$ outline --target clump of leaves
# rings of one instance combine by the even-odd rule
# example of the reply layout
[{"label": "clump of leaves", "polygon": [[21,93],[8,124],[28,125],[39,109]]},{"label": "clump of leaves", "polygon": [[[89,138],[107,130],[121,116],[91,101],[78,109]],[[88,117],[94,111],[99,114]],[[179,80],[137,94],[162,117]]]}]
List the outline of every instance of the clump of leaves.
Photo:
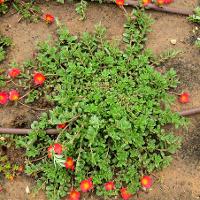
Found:
[{"label": "clump of leaves", "polygon": [[170,49],[168,50],[167,50],[163,52],[158,56],[154,56],[153,54],[152,59],[152,64],[155,64],[153,65],[158,66],[169,60],[174,58],[179,54],[182,52],[180,50]]},{"label": "clump of leaves", "polygon": [[199,49],[200,47],[200,38],[198,38],[195,43],[195,44]]},{"label": "clump of leaves", "polygon": [[10,38],[2,35],[0,33],[0,62],[2,62],[5,58],[6,52],[6,48],[10,46],[12,42]]},{"label": "clump of leaves", "polygon": [[24,18],[22,19],[28,20],[32,22],[36,22],[40,19],[41,11],[40,7],[34,4],[34,1],[30,2],[25,2],[20,0],[16,0],[13,2],[13,6],[16,11],[21,15],[21,19]]},{"label": "clump of leaves", "polygon": [[81,0],[79,4],[78,2],[76,5],[76,12],[81,16],[80,20],[84,20],[86,17],[87,2],[83,0]]},{"label": "clump of leaves", "polygon": [[8,3],[6,0],[5,2],[1,3],[0,4],[0,16],[2,14],[6,14],[7,13],[9,8]]},{"label": "clump of leaves", "polygon": [[189,16],[189,18],[188,19],[192,22],[196,23],[200,23],[200,7],[196,7],[198,8],[195,8],[194,13],[193,15]]},{"label": "clump of leaves", "polygon": [[14,140],[13,138],[9,136],[10,137],[3,135],[5,136],[0,135],[0,168],[0,174],[2,174],[6,177],[5,178],[11,181],[15,178],[14,177],[23,172],[24,169],[23,166],[20,165],[16,163],[11,163],[9,157],[3,152],[3,148],[12,148],[10,147],[14,144]]},{"label": "clump of leaves", "polygon": [[[67,28],[61,26],[58,30],[58,39],[53,46],[47,42],[40,43],[38,53],[32,66],[38,66],[37,70],[43,72],[47,78],[43,90],[47,99],[54,102],[56,106],[47,113],[43,113],[39,121],[32,122],[32,131],[27,137],[18,139],[17,144],[25,148],[27,159],[26,173],[35,176],[39,187],[46,190],[48,198],[52,200],[59,200],[74,188],[78,188],[81,182],[91,177],[97,196],[116,196],[122,187],[128,187],[128,192],[134,194],[140,189],[140,178],[144,175],[169,165],[172,159],[172,155],[180,146],[180,138],[162,128],[167,124],[173,124],[177,128],[185,122],[179,115],[170,111],[170,106],[174,99],[168,92],[171,88],[175,88],[178,84],[175,71],[171,70],[164,74],[157,72],[151,65],[151,54],[143,48],[151,23],[150,19],[143,11],[134,11],[132,16],[128,18],[125,28],[124,40],[128,44],[123,52],[118,46],[107,41],[105,35],[106,29],[98,25],[94,34],[85,33],[79,38],[70,34]],[[47,148],[55,143],[60,143],[64,149],[63,154],[58,156],[72,157],[75,162],[75,171],[68,170],[55,164],[48,156]],[[54,128],[59,124],[67,124],[66,128],[62,129],[57,137],[47,135],[45,129]],[[103,188],[105,183],[113,180],[115,184],[115,190],[107,191]]]},{"label": "clump of leaves", "polygon": [[[6,48],[10,46],[12,42],[10,38],[2,35],[0,33],[0,63],[5,59],[6,55]],[[5,86],[5,79],[3,75],[1,75],[5,72],[4,71],[3,69],[0,69],[0,88],[4,86]]]}]

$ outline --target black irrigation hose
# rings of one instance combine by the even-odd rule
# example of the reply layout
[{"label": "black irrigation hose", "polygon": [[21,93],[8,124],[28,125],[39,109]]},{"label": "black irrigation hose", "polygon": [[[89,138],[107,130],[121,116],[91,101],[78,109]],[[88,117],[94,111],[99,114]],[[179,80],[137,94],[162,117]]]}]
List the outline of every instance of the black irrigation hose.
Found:
[{"label": "black irrigation hose", "polygon": [[[158,6],[154,4],[149,4],[144,8],[149,9],[161,12],[169,13],[174,14],[183,15],[188,16],[193,14],[193,11],[189,10],[185,10],[178,8],[180,9],[176,8],[173,8],[165,6]],[[129,5],[134,7],[138,7],[141,5],[137,2],[139,1],[129,0],[125,0],[125,6]],[[108,0],[105,2],[112,3],[114,2],[112,0]]]},{"label": "black irrigation hose", "polygon": [[[22,135],[27,135],[31,130],[32,129],[28,129],[14,128],[0,128],[0,134],[7,134]],[[193,109],[187,110],[180,112],[178,112],[179,115],[184,116],[191,116],[197,114],[199,114],[200,112],[200,108],[195,108]],[[59,133],[59,130],[55,129],[48,129],[47,128],[46,133],[50,135],[55,135]]]},{"label": "black irrigation hose", "polygon": [[184,116],[191,116],[197,114],[199,114],[200,112],[200,108],[194,108],[192,109],[179,112],[178,113],[179,115]]},{"label": "black irrigation hose", "polygon": [[[14,128],[0,128],[0,134],[7,134],[22,135],[27,135],[32,129],[15,128]],[[56,129],[48,129],[47,128],[46,133],[50,135],[55,135],[59,133],[60,132]]]}]

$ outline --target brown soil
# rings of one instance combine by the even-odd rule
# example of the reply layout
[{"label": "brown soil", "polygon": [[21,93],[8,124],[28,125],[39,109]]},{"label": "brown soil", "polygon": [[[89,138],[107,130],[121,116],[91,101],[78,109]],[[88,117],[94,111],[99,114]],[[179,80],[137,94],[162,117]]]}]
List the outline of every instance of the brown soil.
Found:
[{"label": "brown soil", "polygon": [[[149,11],[156,22],[152,25],[152,31],[148,36],[147,48],[150,48],[157,54],[171,48],[181,50],[182,53],[177,57],[162,65],[162,70],[166,70],[173,67],[177,72],[181,84],[176,92],[189,91],[191,95],[190,105],[174,105],[176,110],[180,110],[200,106],[199,97],[200,99],[200,53],[198,49],[193,46],[195,35],[193,32],[195,26],[189,23],[185,17],[181,16],[165,14]],[[139,193],[138,197],[135,196],[133,199],[138,200],[144,199],[149,200],[193,200],[200,199],[200,132],[199,115],[190,118],[191,123],[189,129],[177,133],[183,135],[183,144],[181,150],[174,156],[174,160],[170,167],[166,168],[161,172],[155,173],[155,183],[151,191],[147,194],[143,192]],[[69,29],[73,34],[79,34],[85,31],[93,31],[94,25],[100,22],[108,29],[108,37],[113,40],[120,42],[122,36],[125,19],[122,11],[114,5],[110,5],[90,3],[87,15],[87,20],[82,22],[75,12],[75,8],[74,4],[66,4],[62,6],[55,3],[48,3],[42,5],[43,11],[52,13],[60,19]],[[56,24],[49,26],[42,22],[36,24],[23,22],[18,23],[19,16],[17,14],[11,15],[12,11],[5,16],[0,18],[0,31],[13,39],[14,45],[9,50],[7,59],[0,67],[7,67],[10,62],[14,61],[21,63],[26,60],[32,58],[35,51],[37,42],[43,40],[47,39],[50,34],[55,38]],[[3,180],[3,187],[7,190],[0,194],[0,200],[46,200],[45,196],[42,191],[34,197],[33,194],[27,194],[25,190],[27,186],[31,189],[34,185],[34,181],[26,176],[22,176],[11,182]],[[15,107],[9,107],[0,110],[0,127],[30,127],[31,122],[36,119],[39,114],[26,107],[20,106]],[[197,4],[197,0],[177,0],[173,7],[180,7],[192,10]],[[172,45],[170,42],[171,39],[177,39],[176,45]],[[98,199],[94,197],[86,197],[82,199]],[[129,7],[128,12],[132,11]]]}]

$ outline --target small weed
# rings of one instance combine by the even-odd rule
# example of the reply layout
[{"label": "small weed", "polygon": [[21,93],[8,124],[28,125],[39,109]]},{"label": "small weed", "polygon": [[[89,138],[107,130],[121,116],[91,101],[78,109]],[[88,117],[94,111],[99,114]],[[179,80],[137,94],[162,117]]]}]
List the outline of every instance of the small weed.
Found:
[{"label": "small weed", "polygon": [[10,38],[2,35],[0,33],[0,62],[1,62],[5,59],[6,53],[6,48],[10,46],[12,42]]},{"label": "small weed", "polygon": [[28,20],[32,22],[37,22],[40,18],[41,14],[41,10],[39,6],[36,5],[32,2],[28,3],[30,2],[26,2],[19,0],[15,0],[13,3],[13,7],[21,16],[20,20],[23,19]]},{"label": "small weed", "polygon": [[80,20],[84,20],[86,17],[87,2],[83,0],[81,0],[80,3],[76,4],[76,12],[81,16]]},{"label": "small weed", "polygon": [[200,7],[198,7],[194,10],[194,14],[188,17],[189,21],[196,23],[200,23]]}]

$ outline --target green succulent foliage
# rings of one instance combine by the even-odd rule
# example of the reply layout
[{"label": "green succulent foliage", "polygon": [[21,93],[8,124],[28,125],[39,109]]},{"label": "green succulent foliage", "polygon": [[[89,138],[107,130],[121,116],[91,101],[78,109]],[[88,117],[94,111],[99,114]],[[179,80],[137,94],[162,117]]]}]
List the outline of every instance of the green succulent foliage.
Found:
[{"label": "green succulent foliage", "polygon": [[[6,51],[7,47],[9,47],[10,46],[12,42],[10,38],[2,35],[0,33],[0,63],[5,60],[6,56]],[[4,71],[1,69],[0,68],[0,88],[4,86],[5,86],[5,77],[2,75],[1,74],[3,74]]]},{"label": "green succulent foliage", "polygon": [[40,7],[34,4],[34,1],[30,2],[26,2],[19,0],[15,0],[12,5],[13,5],[13,8],[22,16],[21,19],[24,19],[32,22],[36,22],[40,19],[41,11]]},{"label": "green succulent foliage", "polygon": [[[105,35],[106,29],[98,25],[94,34],[85,33],[79,38],[70,34],[67,28],[61,26],[58,30],[58,39],[53,46],[46,42],[40,43],[38,53],[34,65],[45,74],[53,75],[47,78],[44,88],[46,99],[54,102],[56,106],[47,113],[43,113],[39,121],[32,123],[32,131],[27,137],[18,139],[17,144],[25,148],[28,159],[26,169],[27,174],[35,176],[38,181],[38,188],[45,189],[50,200],[58,200],[65,196],[72,186],[78,188],[81,181],[89,177],[93,178],[96,194],[105,198],[117,195],[119,190],[123,186],[127,186],[131,193],[136,193],[140,187],[140,179],[143,174],[148,174],[169,165],[172,159],[172,155],[180,146],[180,138],[162,128],[167,124],[173,124],[177,128],[181,125],[185,124],[185,120],[169,109],[174,97],[168,94],[168,90],[176,87],[178,83],[175,71],[171,70],[164,74],[157,72],[151,65],[152,54],[144,50],[144,44],[146,40],[146,35],[151,25],[151,21],[147,14],[141,11],[134,11],[131,17],[126,20],[124,39],[127,44],[125,51],[107,41]],[[73,157],[76,162],[75,172],[54,165],[53,161],[47,157],[47,148],[56,142],[62,144],[64,148],[63,157]],[[45,129],[54,127],[58,124],[68,122],[68,128],[61,131],[57,138],[46,134]],[[109,192],[104,190],[103,183],[114,179],[117,189]],[[43,158],[36,162],[30,161],[39,158]]]},{"label": "green succulent foliage", "polygon": [[0,33],[0,62],[1,62],[5,59],[6,53],[6,48],[10,46],[12,42],[10,38],[2,35]]},{"label": "green succulent foliage", "polygon": [[198,8],[195,8],[194,13],[193,15],[189,16],[189,18],[188,19],[192,22],[196,23],[200,23],[200,7],[196,7]]},{"label": "green succulent foliage", "polygon": [[78,2],[76,5],[76,12],[81,16],[80,19],[80,20],[84,20],[86,17],[87,2],[83,0],[81,0],[79,4]]},{"label": "green succulent foliage", "polygon": [[200,38],[196,40],[195,44],[200,50]]}]

